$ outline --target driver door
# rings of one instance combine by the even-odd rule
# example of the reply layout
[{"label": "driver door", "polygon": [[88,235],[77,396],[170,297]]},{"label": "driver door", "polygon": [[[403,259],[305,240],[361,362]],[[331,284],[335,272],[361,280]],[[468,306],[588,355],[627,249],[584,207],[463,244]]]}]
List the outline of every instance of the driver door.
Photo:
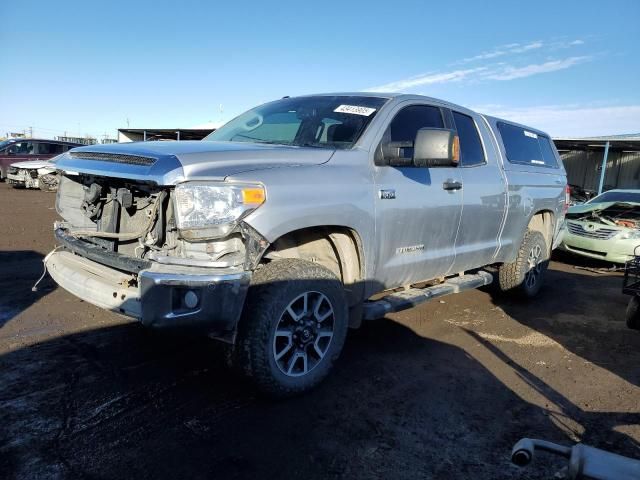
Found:
[{"label": "driver door", "polygon": [[[443,276],[449,272],[455,260],[455,243],[462,210],[462,189],[456,187],[462,182],[457,167],[421,167],[375,166],[376,208],[376,239],[377,259],[375,279],[383,283],[385,289]],[[424,127],[445,128],[443,111],[440,107],[426,104],[407,104],[396,111],[376,150],[376,155],[382,155],[382,148],[385,142],[413,142],[419,129]],[[408,166],[413,155],[413,147],[403,148]]]}]

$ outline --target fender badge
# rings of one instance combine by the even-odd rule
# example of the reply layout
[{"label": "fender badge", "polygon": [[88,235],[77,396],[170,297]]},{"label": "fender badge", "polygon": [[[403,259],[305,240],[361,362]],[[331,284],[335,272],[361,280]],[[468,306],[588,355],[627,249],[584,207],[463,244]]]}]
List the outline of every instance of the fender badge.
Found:
[{"label": "fender badge", "polygon": [[401,247],[396,248],[396,254],[401,254],[417,252],[422,251],[425,249],[424,244],[419,244],[421,245],[416,245]]},{"label": "fender badge", "polygon": [[388,190],[379,190],[379,198],[383,200],[387,200],[394,199],[396,198],[396,194],[394,189],[390,189]]}]

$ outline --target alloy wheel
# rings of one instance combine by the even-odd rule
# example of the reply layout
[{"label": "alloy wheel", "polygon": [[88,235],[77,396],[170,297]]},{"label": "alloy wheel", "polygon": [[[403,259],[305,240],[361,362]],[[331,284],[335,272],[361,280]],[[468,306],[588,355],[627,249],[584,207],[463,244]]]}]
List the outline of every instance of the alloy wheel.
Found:
[{"label": "alloy wheel", "polygon": [[527,271],[525,274],[525,285],[530,289],[534,287],[538,282],[542,274],[542,264],[541,260],[542,256],[542,249],[540,245],[534,245],[529,254],[527,260]]},{"label": "alloy wheel", "polygon": [[315,368],[325,357],[330,347],[334,331],[335,315],[333,306],[327,296],[319,292],[311,291],[298,295],[284,310],[277,324],[273,340],[272,351],[273,357],[280,371],[289,377],[299,377],[307,374]]}]

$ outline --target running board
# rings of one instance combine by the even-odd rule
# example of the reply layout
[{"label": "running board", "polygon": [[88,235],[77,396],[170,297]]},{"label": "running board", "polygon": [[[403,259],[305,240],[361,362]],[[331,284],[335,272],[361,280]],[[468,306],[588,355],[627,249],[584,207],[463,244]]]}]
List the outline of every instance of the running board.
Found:
[{"label": "running board", "polygon": [[461,292],[466,290],[478,288],[492,283],[493,279],[491,274],[485,271],[481,271],[475,274],[469,274],[450,278],[443,283],[437,285],[424,288],[413,288],[398,292],[392,293],[379,300],[366,302],[364,303],[363,316],[363,320],[372,320],[382,318],[388,314],[408,309],[438,297]]}]

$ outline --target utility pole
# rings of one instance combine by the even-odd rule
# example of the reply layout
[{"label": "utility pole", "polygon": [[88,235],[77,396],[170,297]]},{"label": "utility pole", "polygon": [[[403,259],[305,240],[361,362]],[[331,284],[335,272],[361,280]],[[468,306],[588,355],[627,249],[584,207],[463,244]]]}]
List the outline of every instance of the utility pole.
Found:
[{"label": "utility pole", "polygon": [[33,136],[33,127],[29,127],[29,133],[30,131],[29,137],[32,138]]}]

